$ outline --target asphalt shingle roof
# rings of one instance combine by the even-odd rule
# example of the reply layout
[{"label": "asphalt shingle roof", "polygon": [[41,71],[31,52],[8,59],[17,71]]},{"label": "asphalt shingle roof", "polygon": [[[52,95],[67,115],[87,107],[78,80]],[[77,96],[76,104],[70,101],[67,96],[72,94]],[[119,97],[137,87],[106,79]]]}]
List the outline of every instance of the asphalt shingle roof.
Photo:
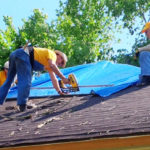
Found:
[{"label": "asphalt shingle roof", "polygon": [[38,105],[38,108],[21,113],[16,112],[16,110],[7,110],[8,106],[12,106],[16,105],[16,101],[11,100],[5,102],[4,106],[0,110],[0,131],[1,135],[0,142],[0,147],[4,147],[8,146],[32,144],[41,143],[51,143],[55,142],[77,140],[93,138],[109,137],[150,134],[150,130],[150,86],[144,88],[130,87],[106,98],[91,95],[81,96],[54,97],[50,97],[37,99],[32,99],[33,102]]}]

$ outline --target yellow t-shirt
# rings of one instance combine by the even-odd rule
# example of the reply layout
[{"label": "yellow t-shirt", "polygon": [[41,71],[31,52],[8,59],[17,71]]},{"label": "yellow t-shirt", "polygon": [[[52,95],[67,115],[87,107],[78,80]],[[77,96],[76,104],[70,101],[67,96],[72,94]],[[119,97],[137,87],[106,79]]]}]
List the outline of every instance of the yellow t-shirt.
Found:
[{"label": "yellow t-shirt", "polygon": [[55,52],[49,49],[45,48],[40,48],[34,47],[34,60],[38,61],[39,63],[43,65],[46,69],[50,69],[49,62],[48,64],[48,59],[50,59],[55,62],[56,62],[56,56]]},{"label": "yellow t-shirt", "polygon": [[5,81],[7,77],[6,73],[4,72],[6,71],[0,71],[0,86],[2,86]]}]

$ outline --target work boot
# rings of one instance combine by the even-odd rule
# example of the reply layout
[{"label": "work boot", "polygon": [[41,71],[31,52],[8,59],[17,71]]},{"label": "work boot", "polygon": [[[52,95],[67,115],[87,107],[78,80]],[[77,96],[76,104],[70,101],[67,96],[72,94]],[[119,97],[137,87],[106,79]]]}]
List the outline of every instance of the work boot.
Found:
[{"label": "work boot", "polygon": [[18,109],[20,112],[24,112],[25,111],[27,106],[25,105],[27,104],[21,104],[23,105],[19,105]]},{"label": "work boot", "polygon": [[27,109],[32,109],[37,107],[34,103],[30,102],[27,102],[27,104],[23,104],[16,107],[17,111],[22,112],[23,112]]},{"label": "work boot", "polygon": [[138,87],[141,87],[150,85],[150,76],[142,76],[141,81],[135,85]]}]

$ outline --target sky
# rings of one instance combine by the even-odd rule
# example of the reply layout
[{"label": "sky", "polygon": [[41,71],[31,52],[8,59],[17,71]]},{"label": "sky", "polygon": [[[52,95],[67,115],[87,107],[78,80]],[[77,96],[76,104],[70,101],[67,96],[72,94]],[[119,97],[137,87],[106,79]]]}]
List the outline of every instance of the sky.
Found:
[{"label": "sky", "polygon": [[[13,18],[13,23],[16,29],[19,27],[20,27],[24,24],[23,23],[22,19],[28,19],[28,17],[32,15],[34,9],[38,9],[42,10],[43,13],[48,14],[48,22],[52,22],[50,21],[56,19],[56,9],[60,8],[59,7],[59,0],[0,0],[0,29],[5,29],[5,25],[3,21],[3,16],[9,16]],[[116,33],[116,38],[120,38],[121,40],[121,42],[119,44],[114,41],[113,40],[111,44],[115,50],[120,49],[128,49],[128,51],[131,51],[133,45],[135,40],[135,36],[132,36],[129,34],[127,29],[122,30],[122,33]],[[61,0],[64,2],[67,0]]]},{"label": "sky", "polygon": [[[33,10],[35,9],[39,9],[43,12],[47,14],[48,14],[48,21],[50,21],[56,18],[56,9],[60,8],[59,7],[59,0],[0,0],[0,29],[5,29],[5,25],[3,21],[3,16],[9,16],[13,18],[13,24],[14,24],[16,28],[23,25],[22,19],[26,19],[33,14]],[[63,0],[64,2],[66,1],[64,0]]]}]

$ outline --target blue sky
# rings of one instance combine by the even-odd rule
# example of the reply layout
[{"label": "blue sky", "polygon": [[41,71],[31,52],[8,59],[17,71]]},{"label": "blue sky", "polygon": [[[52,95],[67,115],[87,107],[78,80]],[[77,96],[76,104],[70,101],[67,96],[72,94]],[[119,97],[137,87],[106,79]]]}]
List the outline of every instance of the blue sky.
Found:
[{"label": "blue sky", "polygon": [[[39,9],[43,12],[47,14],[48,14],[48,20],[49,22],[54,19],[56,18],[56,9],[60,8],[59,7],[59,0],[0,0],[0,29],[5,29],[5,25],[3,21],[3,16],[9,16],[13,18],[13,23],[16,29],[23,24],[22,19],[26,19],[33,14],[33,9]],[[134,44],[135,36],[134,37],[130,35],[129,36],[128,30],[124,29],[123,31],[122,29],[122,33],[116,33],[116,38],[120,38],[121,40],[122,41],[118,44],[114,41],[112,41],[113,48],[116,49],[120,49],[118,48],[125,49],[129,49],[127,50],[131,51],[131,46]],[[67,0],[61,0],[64,2]]]},{"label": "blue sky", "polygon": [[[3,20],[3,16],[9,16],[13,18],[13,22],[16,28],[23,25],[22,19],[27,18],[33,14],[33,9],[41,9],[44,13],[48,14],[48,21],[52,21],[51,20],[56,18],[56,9],[60,8],[59,7],[59,0],[0,0],[0,29],[5,29],[5,26]],[[65,0],[62,1],[65,2]]]}]

